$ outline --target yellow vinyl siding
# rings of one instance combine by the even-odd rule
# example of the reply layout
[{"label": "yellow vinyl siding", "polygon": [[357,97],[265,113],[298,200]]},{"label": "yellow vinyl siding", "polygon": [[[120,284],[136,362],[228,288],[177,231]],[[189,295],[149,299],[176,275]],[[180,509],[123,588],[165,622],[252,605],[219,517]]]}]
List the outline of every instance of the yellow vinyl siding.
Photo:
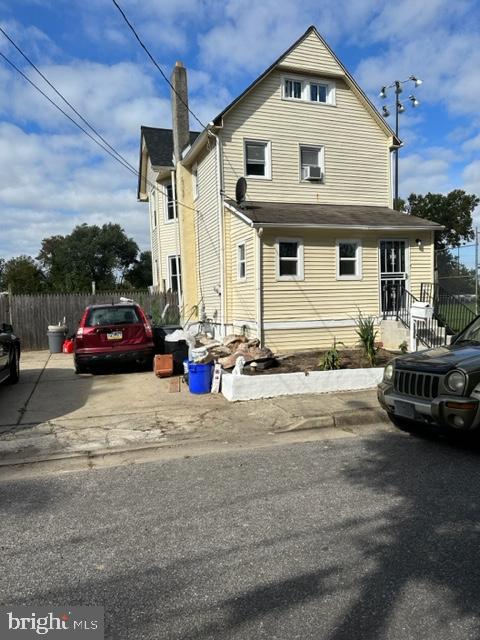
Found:
[{"label": "yellow vinyl siding", "polygon": [[[406,287],[414,296],[419,297],[420,293],[420,287],[422,282],[433,282],[434,272],[434,241],[433,232],[425,231],[420,231],[409,235],[410,243],[410,275]],[[416,239],[420,239],[423,242],[421,248],[417,247]]]},{"label": "yellow vinyl siding", "polygon": [[[358,204],[385,206],[391,205],[389,138],[343,80],[336,79],[336,106],[282,99],[282,71],[273,71],[249,94],[242,99],[225,117],[221,136],[224,143],[225,192],[231,197],[235,192],[235,183],[239,176],[245,175],[244,156],[244,143],[246,139],[271,141],[271,179],[248,178],[248,199],[262,201]],[[299,145],[324,146],[325,173],[323,183],[299,181]]]},{"label": "yellow vinyl siding", "polygon": [[[225,242],[226,260],[225,264],[226,274],[227,302],[227,314],[226,323],[231,324],[236,324],[240,321],[256,322],[257,317],[256,306],[256,284],[255,244],[256,238],[255,231],[233,213],[225,209]],[[238,265],[237,252],[237,247],[240,242],[245,242],[246,272],[246,277],[244,281],[238,281],[237,274]]]},{"label": "yellow vinyl siding", "polygon": [[221,314],[221,297],[219,293],[221,289],[221,245],[219,231],[219,207],[218,203],[219,181],[217,174],[217,165],[214,141],[210,141],[210,147],[204,156],[197,163],[197,179],[199,195],[196,201],[196,212],[198,247],[198,301],[200,305],[204,305],[206,317],[211,321],[220,322]]},{"label": "yellow vinyl siding", "polygon": [[287,330],[265,330],[264,335],[265,337],[264,342],[276,355],[318,349],[326,349],[332,347],[335,342],[341,342],[347,347],[355,347],[358,343],[358,338],[355,327],[334,327],[296,330],[291,329]]},{"label": "yellow vinyl siding", "polygon": [[300,70],[308,71],[319,68],[325,73],[336,74],[343,73],[337,62],[325,46],[314,33],[310,33],[303,41],[299,43],[295,49],[282,59],[280,63],[282,66],[293,67]]},{"label": "yellow vinyl siding", "polygon": [[[364,315],[380,317],[379,243],[381,239],[408,239],[410,271],[406,286],[414,295],[418,296],[421,282],[433,282],[433,245],[431,232],[412,232],[336,230],[268,229],[264,232],[263,305],[263,318],[265,329],[265,343],[272,348],[285,350],[297,343],[299,348],[315,348],[321,338],[327,342],[335,337],[351,345],[355,334],[354,327],[295,328],[295,322],[336,321],[343,320],[350,323],[357,318],[359,309]],[[304,281],[276,281],[277,256],[275,244],[276,237],[296,237],[304,240]],[[336,242],[340,239],[360,240],[362,247],[362,278],[358,280],[337,280]],[[269,328],[268,323],[291,323],[289,328]],[[422,239],[422,248],[417,247],[416,238]]]},{"label": "yellow vinyl siding", "polygon": [[196,214],[192,191],[192,177],[190,168],[185,167],[182,163],[178,163],[176,172],[177,194],[177,208],[179,219],[179,228],[181,240],[181,259],[182,275],[183,311],[182,319],[186,321],[193,321],[198,319],[198,294],[197,259],[196,226]]}]

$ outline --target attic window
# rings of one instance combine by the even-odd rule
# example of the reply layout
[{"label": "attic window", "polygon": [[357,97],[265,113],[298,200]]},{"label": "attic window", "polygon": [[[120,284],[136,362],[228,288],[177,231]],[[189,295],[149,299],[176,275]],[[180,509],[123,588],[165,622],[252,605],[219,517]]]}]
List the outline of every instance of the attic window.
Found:
[{"label": "attic window", "polygon": [[311,103],[317,103],[335,105],[335,83],[330,80],[312,80],[311,78],[283,77],[282,97],[285,100],[305,101]]}]

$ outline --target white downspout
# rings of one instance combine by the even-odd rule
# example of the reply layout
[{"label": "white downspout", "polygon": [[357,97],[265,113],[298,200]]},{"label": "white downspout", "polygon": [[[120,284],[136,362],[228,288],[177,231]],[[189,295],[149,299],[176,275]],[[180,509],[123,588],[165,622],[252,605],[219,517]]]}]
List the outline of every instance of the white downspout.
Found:
[{"label": "white downspout", "polygon": [[263,272],[263,258],[262,253],[263,247],[262,243],[263,229],[261,227],[256,230],[255,245],[256,280],[256,305],[257,327],[257,336],[260,341],[262,347],[264,342],[263,329],[263,292],[262,288]]},{"label": "white downspout", "polygon": [[[219,137],[209,128],[208,133],[214,137],[216,141],[216,151],[217,173],[218,181],[217,200],[219,215],[219,227],[220,253],[220,331],[221,335],[225,335],[225,292],[224,237],[224,219],[223,212],[224,205],[223,198],[223,177],[220,141]],[[213,127],[213,122],[208,125]]]}]

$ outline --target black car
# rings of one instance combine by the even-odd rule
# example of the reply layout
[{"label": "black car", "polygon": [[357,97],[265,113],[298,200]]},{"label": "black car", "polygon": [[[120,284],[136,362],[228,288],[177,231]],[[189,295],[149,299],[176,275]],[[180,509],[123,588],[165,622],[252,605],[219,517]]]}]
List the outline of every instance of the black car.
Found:
[{"label": "black car", "polygon": [[403,427],[417,423],[430,424],[445,430],[475,431],[480,429],[480,315],[459,334],[453,338],[451,344],[397,357],[386,366],[383,380],[378,386],[377,394],[380,404],[387,412],[392,422]]},{"label": "black car", "polygon": [[14,335],[12,326],[4,323],[0,325],[0,383],[4,383],[13,384],[18,382],[19,378],[20,346],[20,340]]}]

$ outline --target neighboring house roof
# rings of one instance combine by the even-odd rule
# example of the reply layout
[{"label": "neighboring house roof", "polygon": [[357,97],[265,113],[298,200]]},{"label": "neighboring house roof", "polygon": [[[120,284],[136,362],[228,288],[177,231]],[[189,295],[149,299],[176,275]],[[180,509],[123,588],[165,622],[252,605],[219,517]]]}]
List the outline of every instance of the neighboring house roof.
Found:
[{"label": "neighboring house roof", "polygon": [[[173,167],[173,134],[172,129],[156,128],[152,127],[142,126],[141,130],[152,166],[155,168],[160,167]],[[192,144],[201,132],[190,131],[190,144]]]},{"label": "neighboring house roof", "polygon": [[283,53],[235,99],[218,115],[213,120],[214,124],[219,125],[223,116],[228,112],[247,94],[272,71],[280,64],[282,60],[300,44],[310,33],[314,33],[332,56],[339,66],[345,75],[347,82],[363,99],[366,105],[380,126],[391,135],[395,146],[401,146],[401,141],[396,137],[395,133],[375,107],[368,97],[319,33],[314,25],[311,25],[302,36]]},{"label": "neighboring house roof", "polygon": [[227,200],[225,205],[252,226],[299,227],[381,229],[395,229],[404,230],[413,229],[442,230],[442,226],[431,221],[411,215],[397,212],[387,207],[377,206],[322,204],[288,203],[270,202],[248,202],[241,207],[231,200]]},{"label": "neighboring house roof", "polygon": [[[146,179],[146,166],[142,166],[143,156],[143,140],[154,171],[158,171],[162,168],[167,169],[173,168],[173,133],[172,129],[158,128],[145,126],[141,126],[139,171],[137,193],[137,198],[140,199],[140,195],[142,184],[142,175],[144,183]],[[190,131],[190,145],[194,144],[193,143],[200,134],[199,132]]]}]

